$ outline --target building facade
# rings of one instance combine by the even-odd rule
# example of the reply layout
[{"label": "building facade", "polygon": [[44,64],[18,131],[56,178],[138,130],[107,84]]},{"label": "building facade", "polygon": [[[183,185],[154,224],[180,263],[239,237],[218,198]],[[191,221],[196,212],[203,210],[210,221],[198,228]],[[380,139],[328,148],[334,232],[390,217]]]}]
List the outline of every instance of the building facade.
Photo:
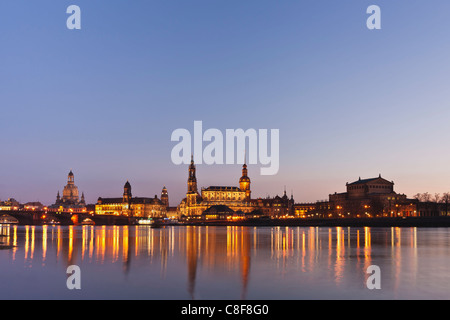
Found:
[{"label": "building facade", "polygon": [[346,184],[347,192],[330,194],[329,197],[329,217],[372,217],[389,216],[393,217],[402,216],[417,216],[416,203],[413,199],[408,199],[406,195],[394,192],[394,182],[386,180],[379,175],[378,177],[366,179],[362,179]]},{"label": "building facade", "polygon": [[294,204],[294,208],[295,216],[301,218],[320,218],[371,217],[412,217],[422,215],[418,212],[420,203],[415,199],[410,199],[404,194],[400,194],[394,191],[394,182],[386,180],[379,175],[378,177],[365,179],[359,179],[351,183],[346,183],[347,192],[330,194],[328,201],[324,200],[311,203],[298,203]]},{"label": "building facade", "polygon": [[0,201],[0,211],[8,211],[19,210],[23,208],[24,206],[18,202],[18,201],[13,198],[10,198],[4,201]]},{"label": "building facade", "polygon": [[[229,215],[233,212],[239,215],[252,215],[257,214],[262,215],[273,216],[284,215],[293,213],[293,207],[294,201],[293,196],[290,200],[284,191],[284,197],[277,196],[272,198],[268,197],[264,199],[260,198],[254,199],[251,198],[251,180],[248,175],[248,171],[246,163],[243,164],[242,170],[242,174],[239,180],[239,186],[211,186],[201,189],[199,194],[198,190],[196,172],[196,167],[192,158],[188,170],[187,192],[185,197],[177,208],[179,217],[185,216],[188,217],[201,217],[204,212],[209,213],[217,208]],[[226,214],[220,214],[220,219],[224,218]],[[207,210],[213,208],[212,210]]]},{"label": "building facade", "polygon": [[[115,198],[105,198],[99,197],[95,206],[95,215],[109,215],[133,217],[151,218],[164,217],[166,216],[167,208],[166,202],[158,199],[156,195],[152,198],[142,197],[132,197],[131,184],[127,181],[124,186],[123,196]],[[164,187],[163,191],[167,197],[167,205],[168,203],[168,196],[167,189]]]}]

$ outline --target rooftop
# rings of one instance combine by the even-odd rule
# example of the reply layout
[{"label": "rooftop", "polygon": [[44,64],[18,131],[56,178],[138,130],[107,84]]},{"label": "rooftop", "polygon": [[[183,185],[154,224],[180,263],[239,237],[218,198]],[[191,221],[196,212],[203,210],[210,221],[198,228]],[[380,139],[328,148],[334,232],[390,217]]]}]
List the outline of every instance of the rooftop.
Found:
[{"label": "rooftop", "polygon": [[237,187],[229,186],[210,186],[207,188],[202,188],[202,190],[209,191],[239,191],[241,190]]}]

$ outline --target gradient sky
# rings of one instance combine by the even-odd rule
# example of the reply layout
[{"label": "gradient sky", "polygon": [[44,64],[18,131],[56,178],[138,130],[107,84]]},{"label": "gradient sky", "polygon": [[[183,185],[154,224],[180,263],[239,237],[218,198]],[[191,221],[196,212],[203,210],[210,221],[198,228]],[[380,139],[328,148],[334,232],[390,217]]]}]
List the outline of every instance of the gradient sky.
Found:
[{"label": "gradient sky", "polygon": [[[328,194],[345,191],[345,182],[381,175],[395,182],[395,190],[411,197],[418,192],[450,192],[450,89],[450,25],[448,0],[420,1],[395,0],[295,1],[254,0],[236,1],[190,0],[117,0],[59,0],[1,0],[0,5],[0,105],[1,114],[0,200],[13,197],[22,202],[39,201],[45,204],[54,203],[57,191],[63,189],[70,169],[74,171],[76,184],[91,204],[99,197],[122,196],[124,182],[129,179],[134,196],[159,196],[164,185],[168,188],[171,206],[177,205],[186,193],[187,166],[171,163],[170,152],[175,143],[170,141],[172,131],[180,127],[193,131],[193,120],[202,120],[204,128],[280,129],[280,170],[276,176],[259,176],[260,165],[249,166],[253,197],[282,194],[285,185],[289,194],[293,190],[296,202],[309,202],[328,198]],[[198,187],[213,185],[238,185],[241,165],[197,165]],[[382,12],[382,30],[369,31],[366,26],[366,8],[372,4],[380,5]],[[72,4],[80,6],[82,13],[82,30],[68,30],[66,8]]]}]

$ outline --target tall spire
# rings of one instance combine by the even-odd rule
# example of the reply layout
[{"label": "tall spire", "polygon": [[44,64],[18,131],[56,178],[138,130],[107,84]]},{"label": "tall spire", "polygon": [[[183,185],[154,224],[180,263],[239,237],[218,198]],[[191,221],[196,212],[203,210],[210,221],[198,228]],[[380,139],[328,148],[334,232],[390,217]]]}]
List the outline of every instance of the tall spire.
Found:
[{"label": "tall spire", "polygon": [[196,169],[195,164],[193,158],[193,154],[191,157],[191,163],[189,167],[188,173],[188,193],[198,193],[197,188]]},{"label": "tall spire", "polygon": [[241,191],[245,191],[246,195],[246,200],[250,200],[250,193],[251,195],[250,187],[251,181],[249,177],[248,176],[248,172],[246,162],[246,152],[244,158],[244,163],[242,167],[242,175],[240,179],[239,180],[239,187]]},{"label": "tall spire", "polygon": [[243,167],[242,171],[242,175],[241,180],[242,178],[243,177],[247,177],[248,171],[247,172],[246,157],[246,149],[244,149],[244,163],[242,169]]},{"label": "tall spire", "polygon": [[284,193],[282,198],[285,200],[287,200],[288,199],[286,191],[286,185],[284,185]]}]

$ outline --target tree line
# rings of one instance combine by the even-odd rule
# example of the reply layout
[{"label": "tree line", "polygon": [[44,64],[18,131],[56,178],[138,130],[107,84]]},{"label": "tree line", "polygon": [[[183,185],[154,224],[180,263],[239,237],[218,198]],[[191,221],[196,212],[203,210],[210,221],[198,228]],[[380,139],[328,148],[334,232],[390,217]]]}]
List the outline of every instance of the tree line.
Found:
[{"label": "tree line", "polygon": [[445,203],[449,203],[450,201],[450,192],[443,193],[442,195],[439,193],[435,193],[434,195],[427,192],[423,193],[418,193],[414,195],[414,199],[415,199],[421,202],[426,202]]}]

